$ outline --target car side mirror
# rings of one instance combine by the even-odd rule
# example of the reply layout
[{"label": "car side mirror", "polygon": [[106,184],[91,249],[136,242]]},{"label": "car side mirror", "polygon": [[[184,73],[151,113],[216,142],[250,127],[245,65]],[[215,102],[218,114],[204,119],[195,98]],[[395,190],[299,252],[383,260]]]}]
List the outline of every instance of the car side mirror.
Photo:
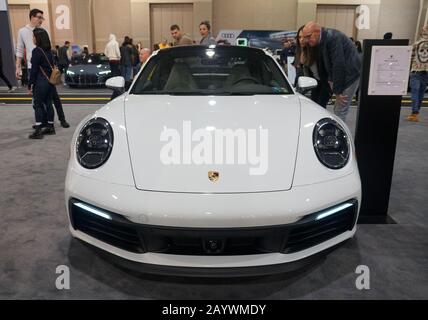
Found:
[{"label": "car side mirror", "polygon": [[117,77],[113,77],[108,79],[106,82],[106,87],[113,90],[123,91],[125,88],[125,81],[124,77],[118,76]]},{"label": "car side mirror", "polygon": [[297,91],[303,94],[312,89],[316,88],[318,85],[318,83],[316,79],[309,77],[308,77],[303,76],[298,79]]}]

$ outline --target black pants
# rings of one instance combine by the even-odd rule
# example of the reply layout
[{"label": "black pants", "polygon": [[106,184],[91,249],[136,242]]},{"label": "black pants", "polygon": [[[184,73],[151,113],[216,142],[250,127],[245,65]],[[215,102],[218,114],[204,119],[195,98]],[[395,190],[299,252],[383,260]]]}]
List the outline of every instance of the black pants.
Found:
[{"label": "black pants", "polygon": [[61,73],[61,74],[65,74],[66,73],[68,69],[68,65],[65,65],[59,64],[58,67]]},{"label": "black pants", "polygon": [[22,76],[21,78],[22,86],[24,86],[28,85],[29,75],[28,69],[25,67],[26,68],[22,68]]},{"label": "black pants", "polygon": [[326,108],[329,101],[332,95],[332,94],[328,81],[324,80],[320,80],[318,86],[312,90],[311,95],[311,99],[318,104],[324,108]]},{"label": "black pants", "polygon": [[35,117],[37,125],[51,123],[53,124],[54,120],[54,111],[52,105],[52,95],[54,87],[46,80],[38,79],[33,89],[33,107],[35,111]]},{"label": "black pants", "polygon": [[[62,103],[58,94],[57,90],[55,86],[52,86],[51,90],[50,91],[50,101],[51,105],[50,107],[53,111],[52,105],[52,101],[54,105],[60,122],[66,121],[65,116],[62,105]],[[35,96],[33,93],[33,107],[35,109],[34,103],[35,98],[34,97]],[[44,81],[46,79],[41,79],[43,80],[38,80],[38,82]],[[28,69],[29,74],[31,74],[31,69]]]},{"label": "black pants", "polygon": [[113,77],[120,76],[121,74],[120,69],[120,65],[119,61],[116,61],[110,60],[109,65],[110,63],[111,74]]},{"label": "black pants", "polygon": [[2,67],[0,67],[0,77],[5,83],[9,88],[10,89],[12,89],[12,86],[10,82],[4,74],[3,71]]},{"label": "black pants", "polygon": [[63,110],[62,103],[58,94],[57,90],[55,86],[53,86],[52,93],[52,100],[56,110],[59,121],[61,122],[65,121],[65,115]]}]

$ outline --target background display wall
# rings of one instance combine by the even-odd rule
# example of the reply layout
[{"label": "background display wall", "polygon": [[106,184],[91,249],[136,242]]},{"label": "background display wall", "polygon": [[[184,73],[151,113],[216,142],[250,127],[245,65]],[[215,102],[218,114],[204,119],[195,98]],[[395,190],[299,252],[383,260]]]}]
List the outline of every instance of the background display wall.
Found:
[{"label": "background display wall", "polygon": [[[412,42],[418,28],[426,22],[427,14],[427,0],[301,0],[161,0],[8,0],[11,14],[11,22],[14,35],[19,27],[26,23],[27,16],[23,13],[36,7],[45,11],[46,20],[44,24],[52,36],[54,44],[62,44],[66,39],[78,45],[88,45],[91,51],[102,51],[108,39],[110,33],[114,33],[120,41],[126,34],[134,39],[135,43],[141,42],[143,46],[151,46],[166,37],[170,42],[169,26],[173,21],[182,25],[184,31],[198,41],[199,37],[198,27],[202,20],[211,20],[213,27],[213,33],[216,34],[220,29],[295,30],[308,21],[317,19],[326,26],[340,29],[357,39],[380,38],[387,32],[392,32],[395,38],[407,38]],[[370,12],[370,28],[366,30],[359,30],[349,22],[352,15],[357,16],[355,10],[358,5],[366,5]],[[70,18],[64,29],[64,8],[69,8]]]}]

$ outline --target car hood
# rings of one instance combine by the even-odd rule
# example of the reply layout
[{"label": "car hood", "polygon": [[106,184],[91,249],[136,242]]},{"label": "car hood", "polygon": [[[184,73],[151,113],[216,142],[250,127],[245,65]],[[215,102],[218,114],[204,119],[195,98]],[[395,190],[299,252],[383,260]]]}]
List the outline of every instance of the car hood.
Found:
[{"label": "car hood", "polygon": [[137,189],[166,192],[211,193],[237,193],[291,190],[296,161],[300,124],[300,101],[296,95],[214,96],[129,95],[125,100],[125,114],[128,142],[135,183]]}]

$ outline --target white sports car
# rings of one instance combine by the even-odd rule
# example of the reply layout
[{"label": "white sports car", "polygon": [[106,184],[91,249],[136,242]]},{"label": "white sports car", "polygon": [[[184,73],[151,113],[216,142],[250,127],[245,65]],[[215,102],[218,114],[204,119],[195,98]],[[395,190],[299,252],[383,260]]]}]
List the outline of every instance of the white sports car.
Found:
[{"label": "white sports car", "polygon": [[[254,275],[286,271],[292,262],[303,261],[350,238],[355,234],[361,196],[361,184],[350,131],[342,121],[293,89],[279,65],[268,52],[255,48],[226,46],[183,46],[158,51],[151,56],[128,91],[82,121],[73,137],[65,187],[65,195],[72,236],[110,253],[113,260],[144,271],[197,276],[213,276]],[[107,86],[119,88],[124,86],[123,77],[108,79]],[[299,88],[310,89],[317,81],[300,77]]]}]

